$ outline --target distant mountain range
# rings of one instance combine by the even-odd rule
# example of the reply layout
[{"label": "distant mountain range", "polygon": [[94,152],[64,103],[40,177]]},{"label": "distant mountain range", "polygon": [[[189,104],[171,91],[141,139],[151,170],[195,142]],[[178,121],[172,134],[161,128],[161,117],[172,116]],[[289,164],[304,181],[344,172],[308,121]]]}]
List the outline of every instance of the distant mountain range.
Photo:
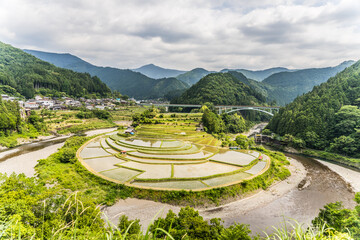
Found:
[{"label": "distant mountain range", "polygon": [[245,76],[250,79],[252,79],[258,81],[262,81],[266,78],[276,73],[283,72],[293,71],[295,70],[290,70],[286,68],[280,67],[276,67],[278,68],[273,68],[261,70],[255,70],[237,69],[224,69],[220,71],[222,72],[226,72],[233,71],[242,73]]},{"label": "distant mountain range", "polygon": [[168,69],[162,68],[153,64],[148,64],[136,69],[132,69],[132,71],[141,73],[151,78],[157,79],[164,78],[175,77],[186,72],[187,71],[176,70],[172,69]]},{"label": "distant mountain range", "polygon": [[97,76],[113,90],[116,90],[123,94],[140,99],[161,98],[170,92],[182,92],[189,87],[187,84],[175,78],[170,78],[154,79],[134,71],[108,67],[101,67],[93,65],[71,54],[65,54],[51,53],[32,50],[23,50],[26,52],[36,57],[60,67],[66,68],[74,71],[86,73],[86,72],[93,76]]},{"label": "distant mountain range", "polygon": [[[279,72],[271,75],[262,81],[258,81],[248,78],[240,72],[236,71],[228,71],[226,75],[219,75],[213,74],[207,75],[189,89],[184,92],[180,97],[175,99],[173,102],[180,103],[201,103],[205,101],[216,103],[225,103],[227,97],[229,102],[251,102],[255,103],[257,101],[248,101],[252,98],[249,95],[249,98],[242,96],[243,101],[237,100],[232,100],[233,89],[240,89],[239,95],[243,94],[243,89],[238,87],[239,86],[232,81],[228,81],[231,76],[240,82],[250,87],[257,93],[251,92],[250,95],[257,96],[258,93],[265,97],[262,101],[274,104],[274,102],[280,105],[284,105],[291,102],[298,96],[310,91],[313,87],[322,83],[339,72],[352,65],[355,61],[347,61],[335,67],[298,70],[290,72]],[[193,77],[194,72],[189,72],[181,75],[186,76],[191,73]],[[206,70],[201,70],[199,74],[206,74]],[[228,94],[223,91],[229,91],[229,94]],[[208,76],[213,76],[212,78],[208,78]],[[248,90],[244,92],[250,93]],[[226,87],[221,86],[226,85]]]},{"label": "distant mountain range", "polygon": [[[178,96],[191,86],[207,75],[215,72],[200,68],[196,68],[188,72],[172,69],[166,69],[150,64],[146,65],[134,70],[95,66],[77,57],[70,54],[64,54],[50,53],[31,50],[23,50],[32,55],[57,66],[73,70],[79,72],[87,72],[93,76],[97,76],[113,90],[117,90],[121,93],[140,99],[163,98],[171,99]],[[231,69],[224,69],[219,72],[225,73],[228,72],[234,76],[239,78],[240,81],[255,89],[266,97],[267,101],[276,101],[277,104],[282,105],[289,103],[297,97],[307,92],[311,91],[313,87],[322,83],[339,72],[352,65],[355,61],[346,61],[335,67],[317,68],[295,70],[280,67],[261,70]],[[246,77],[239,77],[238,73]]]}]

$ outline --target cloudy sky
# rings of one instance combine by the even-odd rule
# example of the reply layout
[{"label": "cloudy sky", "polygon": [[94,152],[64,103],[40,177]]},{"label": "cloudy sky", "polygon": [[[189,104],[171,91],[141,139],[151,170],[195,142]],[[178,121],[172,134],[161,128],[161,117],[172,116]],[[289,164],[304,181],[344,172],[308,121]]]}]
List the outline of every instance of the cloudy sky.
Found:
[{"label": "cloudy sky", "polygon": [[278,66],[297,68],[333,66],[345,60],[360,60],[360,0],[228,0],[72,0],[0,0],[0,41],[22,48],[62,53],[67,52],[78,56],[96,65],[123,68],[135,68],[145,64],[152,63],[163,67],[187,70],[197,67],[201,67],[211,70],[219,70],[223,68],[237,68],[260,69]]}]

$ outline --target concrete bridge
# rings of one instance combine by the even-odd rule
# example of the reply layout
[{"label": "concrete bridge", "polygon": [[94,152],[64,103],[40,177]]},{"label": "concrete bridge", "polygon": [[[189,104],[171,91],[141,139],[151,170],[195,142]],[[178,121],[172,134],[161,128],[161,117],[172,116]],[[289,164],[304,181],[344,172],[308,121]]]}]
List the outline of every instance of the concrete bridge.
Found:
[{"label": "concrete bridge", "polygon": [[[235,111],[239,111],[248,110],[262,112],[269,115],[273,116],[274,112],[278,111],[280,107],[259,106],[252,106],[232,105],[217,105],[214,107],[218,110],[218,114],[235,112]],[[146,103],[142,103],[139,105],[148,106],[165,107],[167,112],[169,107],[184,107],[197,108],[201,108],[202,105],[196,104],[163,104],[165,103],[159,104]]]}]

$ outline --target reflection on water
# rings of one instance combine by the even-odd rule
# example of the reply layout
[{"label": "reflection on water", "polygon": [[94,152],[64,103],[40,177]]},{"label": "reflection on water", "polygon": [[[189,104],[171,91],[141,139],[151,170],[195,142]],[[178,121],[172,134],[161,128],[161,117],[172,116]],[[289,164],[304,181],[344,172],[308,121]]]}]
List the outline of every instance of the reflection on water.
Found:
[{"label": "reflection on water", "polygon": [[56,144],[61,143],[66,141],[67,137],[63,137],[65,138],[58,138],[53,140],[43,141],[35,143],[32,143],[24,145],[7,150],[0,152],[0,162],[4,161],[17,156],[31,152],[40,150],[49,146]]}]

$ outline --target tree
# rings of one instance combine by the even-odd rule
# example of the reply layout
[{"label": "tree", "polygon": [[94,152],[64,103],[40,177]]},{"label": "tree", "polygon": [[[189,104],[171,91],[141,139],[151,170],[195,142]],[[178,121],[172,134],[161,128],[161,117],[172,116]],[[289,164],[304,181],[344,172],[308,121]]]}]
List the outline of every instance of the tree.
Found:
[{"label": "tree", "polygon": [[220,219],[215,218],[210,220],[210,224],[199,215],[199,212],[190,207],[181,208],[181,209],[177,216],[175,213],[170,210],[165,218],[158,218],[150,227],[150,231],[154,234],[156,238],[162,238],[166,237],[165,233],[161,231],[157,231],[156,228],[161,228],[170,233],[171,236],[175,239],[184,239],[184,237],[191,239],[217,239],[220,235],[223,228]]},{"label": "tree", "polygon": [[[320,209],[320,214],[311,222],[315,226],[323,226],[325,223],[327,227],[332,228],[337,231],[345,233],[349,231],[355,239],[360,239],[360,218],[356,210],[346,209],[343,206],[341,202],[335,202],[324,206],[324,209]],[[356,196],[356,200],[360,199],[359,192]]]},{"label": "tree", "polygon": [[252,239],[249,235],[251,232],[248,225],[241,224],[235,223],[236,224],[232,225],[228,228],[224,228],[221,232],[221,234],[218,239],[221,240],[250,240]]},{"label": "tree", "polygon": [[207,110],[203,113],[202,118],[202,123],[209,133],[219,133],[224,132],[225,128],[224,122],[222,120],[220,116],[213,112],[209,110]]}]

